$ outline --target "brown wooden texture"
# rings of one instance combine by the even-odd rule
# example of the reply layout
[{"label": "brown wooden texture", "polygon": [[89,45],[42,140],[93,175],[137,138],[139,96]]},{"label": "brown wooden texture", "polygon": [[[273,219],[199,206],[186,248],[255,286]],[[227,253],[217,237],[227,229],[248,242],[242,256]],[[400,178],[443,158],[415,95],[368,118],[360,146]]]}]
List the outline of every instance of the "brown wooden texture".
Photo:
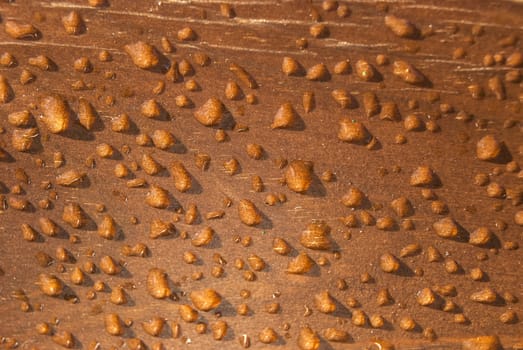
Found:
[{"label": "brown wooden texture", "polygon": [[[398,349],[460,349],[465,338],[497,334],[506,349],[522,345],[522,226],[514,216],[522,213],[522,63],[512,54],[522,54],[523,5],[504,1],[249,1],[147,1],[108,0],[103,6],[92,6],[97,1],[26,1],[0,2],[0,47],[3,102],[0,106],[0,149],[7,154],[0,163],[0,349],[15,341],[20,349],[53,349],[59,347],[49,335],[38,335],[37,325],[46,321],[54,332],[71,331],[77,349],[130,348],[137,337],[151,350],[159,341],[168,349],[240,349],[248,337],[251,348],[297,348],[300,330],[308,326],[318,335],[321,349],[386,349],[374,340],[386,339]],[[182,304],[193,305],[190,293],[211,287],[222,297],[218,308],[200,312],[196,324],[182,321],[179,310]],[[33,147],[25,153],[16,149],[12,138],[29,129],[15,125],[8,115],[27,109],[33,115]],[[172,298],[156,299],[148,291],[148,271],[155,267],[166,271]],[[490,134],[502,143],[500,156],[492,162],[477,159],[477,142]],[[193,116],[212,97],[224,104],[216,125],[205,126]],[[385,24],[387,14],[408,20],[418,28],[418,38],[397,37]],[[396,103],[398,115],[391,119],[365,115],[364,95],[374,92],[382,111]],[[174,340],[167,324],[157,338],[147,333],[141,325],[156,317],[180,323],[181,335]],[[361,121],[369,133],[358,144],[339,140],[340,120],[346,118],[348,128]],[[394,74],[394,61],[409,62],[427,78],[420,84],[410,84]],[[139,61],[156,67],[142,69],[133,64],[133,54],[148,54],[128,46],[140,41],[154,46],[158,62]],[[57,298],[43,294],[39,277],[42,273],[53,274],[66,286]],[[451,240],[437,235],[432,224],[449,216],[459,224],[459,235]],[[112,312],[133,323],[119,336],[109,335],[103,320]],[[411,186],[411,175],[419,166],[429,166],[438,178],[426,187]],[[63,219],[64,207],[77,202],[85,214],[85,224],[77,229]],[[287,273],[289,263],[303,252],[314,261],[311,271],[301,275]],[[162,209],[147,205],[157,185],[167,191],[169,204]],[[484,247],[468,243],[471,235],[479,227],[487,227],[493,235]],[[88,131],[82,124],[82,98],[94,107],[96,123]],[[374,68],[376,78],[368,82],[357,75],[358,60],[368,61]],[[398,270],[387,274],[380,266],[380,256],[390,253],[400,262]],[[59,94],[70,108],[47,111],[43,98]],[[190,241],[208,226],[215,231],[209,246],[196,246]],[[345,196],[353,186],[365,194],[361,205],[347,208]],[[312,222],[330,226],[330,233],[323,237],[302,234]],[[325,329],[342,329],[350,335],[345,343],[327,341]],[[122,248],[143,242],[149,252],[146,257],[127,256]],[[425,287],[437,294],[433,307],[421,306],[416,299]],[[493,302],[479,303],[470,299],[473,294],[489,288],[497,294]],[[111,256],[122,271],[113,275],[100,270],[104,256]],[[46,235],[38,219],[49,218],[61,228],[55,237]],[[220,319],[229,325],[223,340],[213,340],[212,325]],[[77,35],[69,35],[62,21],[73,11],[82,18],[83,25],[68,24]],[[317,82],[305,77],[310,68],[323,63],[328,72]],[[160,114],[143,115],[142,104],[154,98],[161,105]],[[288,76],[281,69],[286,56],[300,63],[296,75]],[[270,326],[278,336],[273,346],[262,343],[258,334]],[[273,239],[282,237],[291,247],[287,257],[275,253]],[[392,200],[405,196],[412,207],[403,213],[390,207]],[[111,303],[111,293],[122,286],[129,301],[122,305]],[[39,234],[35,242],[24,241],[21,225],[28,224]],[[19,24],[33,24],[39,37],[14,38],[24,30]],[[167,139],[155,130],[169,131],[177,142],[166,149],[154,146]],[[336,311],[324,314],[319,304],[330,301],[319,295],[328,290]],[[378,306],[379,291],[387,288],[392,298],[390,305]],[[45,55],[55,63],[47,70],[38,67],[38,55]],[[180,40],[180,30],[189,27],[196,33],[194,40]],[[372,327],[368,319],[377,314],[386,321],[381,329]],[[72,283],[76,266],[86,274],[82,285]],[[97,146],[110,144],[114,155],[104,159]],[[191,203],[199,212],[192,224],[185,222]],[[417,323],[413,331],[400,328],[405,316]],[[441,261],[429,262],[430,246],[441,252]],[[39,266],[37,254],[53,257],[48,267]],[[362,327],[353,323],[360,310],[368,317]],[[476,83],[485,93],[476,100],[470,94]],[[22,84],[25,69],[34,74],[34,81]],[[128,181],[146,180],[144,187],[128,187]],[[197,334],[197,322],[208,325],[205,334]],[[208,109],[221,110],[218,103],[202,111],[209,125]],[[446,296],[442,286],[454,285],[456,292]],[[210,156],[206,170],[201,168],[202,153]],[[470,277],[479,268],[484,274],[479,282]],[[154,240],[149,234],[154,220],[158,236]],[[428,340],[426,328],[433,328],[436,340]],[[247,304],[251,311],[241,316],[240,304]],[[188,187],[181,163],[190,176],[192,188]],[[70,124],[52,129],[65,116]],[[92,274],[87,271],[89,261],[98,266]],[[347,70],[337,75],[343,61],[348,61]],[[115,232],[107,221],[107,214],[115,221]],[[278,124],[273,119],[284,104],[282,112]],[[314,103],[303,102],[312,92]],[[406,130],[419,122],[419,131]],[[377,223],[364,221],[369,213]],[[153,198],[159,207],[165,199]],[[11,20],[19,26],[8,30]]]}]

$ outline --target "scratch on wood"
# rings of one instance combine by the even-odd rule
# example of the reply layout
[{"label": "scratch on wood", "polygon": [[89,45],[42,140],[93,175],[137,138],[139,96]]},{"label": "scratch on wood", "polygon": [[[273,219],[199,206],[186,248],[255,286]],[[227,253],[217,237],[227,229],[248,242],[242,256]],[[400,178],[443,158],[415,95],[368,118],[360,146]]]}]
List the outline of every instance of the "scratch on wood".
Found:
[{"label": "scratch on wood", "polygon": [[402,6],[402,8],[406,8],[423,9],[447,11],[454,12],[475,13],[479,12],[475,10],[465,9],[463,8],[449,7],[438,6],[430,5],[412,4],[410,5]]},{"label": "scratch on wood", "polygon": [[468,72],[495,71],[509,71],[514,69],[510,67],[481,67],[467,68],[463,68],[459,67],[455,69],[454,68],[454,72]]},{"label": "scratch on wood", "polygon": [[523,29],[523,26],[518,27],[506,25],[497,24],[495,23],[481,22],[462,20],[442,20],[443,23],[455,23],[464,24],[475,25],[479,25],[487,27],[494,27],[512,29]]},{"label": "scratch on wood", "polygon": [[[463,65],[468,66],[475,66],[473,63],[460,61],[456,61],[444,59],[435,58],[431,59],[427,58],[423,61],[426,62],[442,64],[459,65],[459,66]],[[420,55],[419,57],[437,57],[439,56],[433,55]]]},{"label": "scratch on wood", "polygon": [[30,42],[16,41],[18,42],[10,41],[1,41],[0,46],[7,46],[11,45],[16,46],[27,46],[31,47],[38,46],[52,46],[57,47],[76,48],[83,49],[104,50],[112,52],[123,54],[119,50],[111,48],[106,48],[98,46],[81,45],[71,44],[63,44],[51,42],[46,42],[40,41],[36,42],[34,41]]},{"label": "scratch on wood", "polygon": [[[158,2],[164,3],[185,4],[193,4],[197,3],[202,4],[221,4],[225,2],[222,0],[162,0]],[[266,1],[245,1],[238,0],[234,1],[235,6],[236,5],[266,5],[271,4]],[[289,3],[293,2],[293,0],[283,0],[279,2]]]},{"label": "scratch on wood", "polygon": [[[210,24],[219,24],[219,25],[235,27],[239,24],[254,25],[299,25],[308,26],[314,21],[308,20],[293,20],[285,19],[281,20],[257,18],[243,18],[235,17],[234,19],[225,21],[223,20],[211,20],[183,17],[178,17],[166,16],[157,14],[131,11],[122,11],[107,9],[98,9],[96,12],[108,14],[129,16],[142,17],[160,20],[164,20],[176,22]],[[43,7],[56,8],[68,8],[89,9],[93,9],[92,7],[61,2],[53,2],[49,4],[42,4]],[[363,25],[349,22],[337,22],[325,21],[324,24],[334,27],[371,27]]]},{"label": "scratch on wood", "polygon": [[[380,2],[387,3],[396,3],[400,4],[405,3],[414,3],[417,1],[413,0],[383,0]],[[354,0],[353,3],[370,3],[372,4],[376,2],[375,0]]]},{"label": "scratch on wood", "polygon": [[457,95],[461,93],[460,91],[452,90],[439,89],[429,88],[412,88],[404,87],[406,88],[394,89],[389,89],[387,90],[396,91],[404,91],[423,92],[436,92],[448,94]]},{"label": "scratch on wood", "polygon": [[354,47],[369,48],[390,47],[395,47],[398,45],[391,43],[384,43],[370,44],[351,42],[344,41],[340,41],[333,39],[325,39],[325,47]]},{"label": "scratch on wood", "polygon": [[202,42],[201,44],[208,47],[228,50],[239,51],[251,52],[264,53],[283,54],[290,55],[309,55],[316,56],[319,55],[315,52],[305,51],[307,52],[301,51],[296,51],[278,50],[260,49],[237,46],[218,44],[213,44],[206,42]]},{"label": "scratch on wood", "polygon": [[[282,20],[267,19],[255,18],[241,18],[235,17],[234,21],[241,24],[270,24],[293,25],[304,25],[309,26],[314,21],[308,20],[305,21],[301,20],[290,20],[286,19]],[[348,22],[339,23],[341,22],[322,21],[322,23],[332,27],[370,27],[370,25],[365,25]]]}]

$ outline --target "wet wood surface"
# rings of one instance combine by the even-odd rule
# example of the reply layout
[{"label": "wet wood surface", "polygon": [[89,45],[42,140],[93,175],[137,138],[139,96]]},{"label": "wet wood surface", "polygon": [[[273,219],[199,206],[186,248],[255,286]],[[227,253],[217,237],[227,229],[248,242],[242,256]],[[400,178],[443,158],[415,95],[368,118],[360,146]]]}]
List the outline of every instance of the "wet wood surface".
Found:
[{"label": "wet wood surface", "polygon": [[[505,349],[522,347],[522,171],[522,66],[523,6],[509,1],[374,1],[330,2],[244,0],[225,4],[221,1],[112,1],[96,6],[97,1],[28,1],[0,2],[0,98],[0,336],[0,348],[55,349],[60,339],[38,334],[37,327],[46,321],[55,336],[70,331],[77,349],[137,348],[136,339],[152,350],[160,342],[167,349],[253,348],[307,348],[298,340],[305,327],[312,328],[320,349],[386,349],[385,339],[397,349],[461,349],[465,338],[496,334]],[[190,293],[210,287],[222,298],[218,307],[199,312],[197,322],[185,322],[179,306],[197,306]],[[153,297],[147,281],[152,267],[167,272],[170,296],[163,300]],[[418,31],[412,38],[400,37],[384,24],[386,15],[408,20]],[[141,325],[156,316],[181,325],[177,338],[167,326],[155,337]],[[489,134],[501,143],[491,146],[500,154],[488,160],[478,160],[478,142]],[[289,273],[291,261],[306,253],[313,262],[311,270],[301,275]],[[458,235],[447,239],[432,224],[449,216],[456,224]],[[109,335],[106,317],[112,313],[129,322],[121,335]],[[430,183],[414,186],[410,175],[426,165],[436,174]],[[368,134],[351,143],[340,129],[362,122]],[[63,214],[73,202],[83,209],[83,226],[78,227]],[[209,246],[198,246],[192,239],[208,226],[215,231]],[[51,285],[41,274],[55,275],[65,287],[57,296],[49,296]],[[437,295],[432,306],[420,306],[417,296],[427,287]],[[94,109],[92,128],[82,121],[82,101],[88,101]],[[477,228],[487,227],[491,235],[484,245],[471,244]],[[229,328],[223,340],[213,339],[213,326],[223,319]],[[405,62],[425,76],[421,83],[409,84]],[[212,98],[218,99],[219,118],[214,123],[204,106]],[[291,248],[288,255],[277,254],[272,247],[275,238],[283,238]],[[263,343],[258,335],[268,326],[278,335],[271,346]],[[45,234],[40,218],[52,219],[59,227],[57,235]],[[360,204],[348,205],[347,193],[356,186],[364,196]],[[147,245],[147,257],[130,256],[128,247],[140,243]],[[371,92],[377,97],[377,113],[366,113],[365,97]],[[348,333],[345,342],[328,341],[329,327]],[[389,274],[380,262],[390,253],[400,265]],[[30,111],[29,125],[15,125],[13,112]],[[129,301],[118,306],[110,296],[122,286]],[[154,99],[161,107],[158,115],[144,111],[144,102]],[[402,213],[390,203],[403,196],[411,206]],[[376,299],[384,288],[391,294],[391,303],[381,307]],[[475,302],[473,294],[493,290],[494,300]],[[157,130],[168,131],[177,142],[166,148],[159,146],[166,136]],[[372,65],[375,77],[367,82],[365,70],[357,70],[364,63]],[[64,102],[68,108],[49,107],[49,95]],[[330,228],[311,238],[311,223]],[[110,275],[106,256],[111,256],[120,272]],[[385,319],[382,328],[373,327],[369,319],[378,315]],[[75,267],[85,272],[83,283],[75,285]],[[187,212],[193,203],[197,208],[195,221],[189,223]],[[431,246],[440,251],[441,259],[430,263]],[[32,141],[32,148],[23,151],[15,140]],[[172,164],[183,164],[191,180],[189,189],[183,172]],[[151,234],[159,219],[169,229]],[[68,23],[72,11],[81,18],[81,25]],[[28,23],[37,30],[17,39]],[[415,321],[413,330],[404,330],[408,317]],[[153,46],[152,57],[147,52],[137,41]],[[290,59],[298,63],[295,71],[283,63]],[[366,315],[364,325],[356,325],[361,310]],[[110,146],[113,155],[104,158],[102,148]],[[157,185],[169,194],[160,200]],[[445,286],[454,286],[456,293],[445,293]],[[473,280],[479,268],[484,277]],[[89,262],[98,267],[90,274]],[[241,316],[245,303],[250,311]],[[188,27],[195,35],[187,39]]]}]

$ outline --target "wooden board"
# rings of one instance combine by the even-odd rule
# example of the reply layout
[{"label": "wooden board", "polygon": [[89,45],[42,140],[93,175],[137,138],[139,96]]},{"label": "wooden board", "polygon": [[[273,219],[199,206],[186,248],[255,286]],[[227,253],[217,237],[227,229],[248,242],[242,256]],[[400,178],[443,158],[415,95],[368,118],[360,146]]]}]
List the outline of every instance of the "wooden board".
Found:
[{"label": "wooden board", "polygon": [[[0,3],[1,120],[0,149],[0,348],[55,349],[64,331],[73,335],[75,349],[140,348],[169,349],[307,348],[299,338],[308,326],[314,333],[310,349],[386,349],[387,341],[397,349],[472,349],[465,339],[495,334],[505,349],[522,348],[522,179],[522,5],[504,1],[236,1],[226,4],[220,1],[19,1]],[[179,305],[195,306],[190,293],[211,288],[221,296],[221,304],[211,311],[199,311],[196,323],[182,320]],[[154,267],[166,271],[172,297],[155,299],[147,288],[148,272]],[[40,274],[54,275],[64,288],[56,297],[43,294]],[[64,219],[64,209],[73,203],[82,207],[85,225],[76,228]],[[190,176],[192,187],[183,193],[170,167],[180,161]],[[290,265],[302,253],[314,261],[312,269],[304,274],[289,273]],[[194,115],[212,119],[204,108],[210,99],[219,99],[216,125],[204,126]],[[437,234],[434,223],[451,217],[458,235],[449,239]],[[413,185],[411,177],[418,167],[429,167],[435,176],[431,183]],[[105,318],[116,313],[124,324],[121,337],[108,334]],[[168,204],[162,209],[148,205],[157,185],[168,192]],[[152,336],[141,326],[156,316],[167,321],[159,336]],[[350,129],[362,122],[368,133],[358,142],[350,142],[341,124]],[[151,238],[151,225],[156,219],[172,227],[168,237]],[[210,245],[197,247],[191,240],[208,226],[215,232]],[[115,239],[102,238],[103,221],[108,215],[115,222]],[[121,272],[111,275],[99,269],[104,257],[111,256]],[[214,340],[213,329],[217,321],[225,321],[229,327],[223,340]],[[146,257],[127,256],[124,246],[147,245]],[[291,250],[286,256],[273,250],[274,238],[285,239]],[[40,218],[51,219],[59,228],[56,237],[45,233]],[[253,203],[258,213],[246,212],[243,223],[238,212],[242,199]],[[258,336],[268,326],[276,333],[272,344],[266,346]],[[371,92],[377,99],[377,113],[366,113],[365,101]],[[110,297],[122,286],[128,302],[117,306]],[[360,189],[364,200],[348,206],[350,188]],[[86,127],[85,100],[94,108],[93,127]],[[421,306],[418,298],[428,289],[434,294],[432,305]],[[345,342],[329,341],[329,327],[343,332]],[[169,132],[177,142],[161,150],[162,132]],[[15,113],[29,111],[29,125],[17,125]],[[385,254],[392,254],[392,274],[379,263]],[[193,224],[187,222],[187,210],[195,204],[198,214]],[[426,79],[412,85],[412,69],[418,70]],[[489,232],[484,245],[471,244],[484,230]],[[499,151],[496,159],[478,160],[478,148],[489,156]],[[387,289],[391,301],[380,307],[378,298]],[[178,322],[181,333],[174,339],[169,323]],[[398,210],[390,206],[398,197],[408,200]],[[397,36],[394,31],[414,29],[412,37]],[[73,282],[78,268],[85,274],[81,285]],[[371,64],[374,78],[367,82],[368,70],[357,67]],[[53,334],[37,334],[44,321]],[[301,161],[296,179],[292,173],[293,161]],[[109,158],[101,155],[108,144],[113,152]],[[143,187],[130,187],[129,181],[143,181]],[[305,188],[301,193],[293,190],[293,181]],[[434,247],[441,257],[430,262]],[[257,256],[266,264],[257,272]],[[315,228],[313,240],[303,232]],[[154,173],[151,157],[161,168]],[[387,20],[406,23],[386,26]],[[499,349],[493,341],[485,349]],[[205,154],[210,162],[201,168]],[[160,106],[156,118],[152,106]],[[89,274],[90,262],[97,268]]]}]

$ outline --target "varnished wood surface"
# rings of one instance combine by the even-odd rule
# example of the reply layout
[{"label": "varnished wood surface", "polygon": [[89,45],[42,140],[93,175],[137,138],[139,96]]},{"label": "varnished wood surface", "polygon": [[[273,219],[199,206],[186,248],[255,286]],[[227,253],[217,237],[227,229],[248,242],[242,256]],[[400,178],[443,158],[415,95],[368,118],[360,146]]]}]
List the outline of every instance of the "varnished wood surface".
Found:
[{"label": "varnished wood surface", "polygon": [[[510,198],[488,198],[485,187],[474,185],[475,174],[483,173],[506,189],[508,195],[521,193],[521,171],[506,171],[509,160],[522,165],[521,83],[505,82],[505,73],[522,70],[500,63],[485,67],[484,55],[522,53],[523,9],[519,3],[495,1],[433,1],[347,2],[351,15],[341,19],[334,11],[323,11],[321,2],[291,1],[231,1],[235,16],[229,19],[220,12],[221,1],[121,1],[97,8],[84,1],[21,1],[0,3],[0,52],[10,52],[18,64],[0,70],[13,89],[13,99],[0,106],[0,145],[12,158],[0,164],[1,196],[28,199],[33,208],[22,212],[6,204],[0,214],[0,337],[17,339],[22,349],[56,349],[51,337],[36,334],[37,323],[59,320],[53,329],[70,331],[75,337],[75,348],[89,349],[92,343],[125,348],[128,339],[138,337],[150,348],[161,340],[166,348],[239,349],[242,335],[250,337],[251,348],[296,348],[300,328],[310,326],[321,338],[321,349],[371,349],[373,338],[387,339],[399,349],[459,349],[464,338],[497,333],[506,349],[523,342],[521,320],[509,325],[498,321],[501,314],[513,309],[522,319],[522,249],[503,249],[505,242],[521,243],[521,228],[513,220],[522,205]],[[168,171],[150,177],[141,168],[130,173],[169,190],[172,205],[161,211],[143,202],[150,188],[129,188],[113,174],[116,163],[139,162],[146,153],[167,168],[175,159],[183,162],[193,179],[193,190],[179,194]],[[101,121],[100,127],[88,132],[75,122],[65,135],[50,134],[40,119],[39,99],[50,94],[61,94],[76,113],[81,96],[96,108]],[[218,310],[230,329],[222,342],[213,340],[210,329],[203,335],[196,334],[195,325],[179,320],[178,305],[191,302],[186,294],[204,288],[213,288],[224,298]],[[188,60],[195,73],[170,83],[163,72],[136,68],[123,46],[142,40],[156,47],[168,64]],[[461,241],[444,239],[435,234],[431,224],[444,216],[452,216],[468,235],[481,225],[490,228],[498,239],[485,249]],[[33,152],[16,152],[10,141],[15,128],[7,122],[7,114],[28,108],[36,118],[39,145]],[[431,210],[431,200],[423,199],[420,188],[409,185],[410,174],[420,165],[429,165],[442,181],[433,191],[448,207],[448,214],[438,215]],[[278,167],[279,159],[312,161],[314,182],[305,194],[294,193],[282,181],[285,170]],[[115,277],[99,272],[90,275],[84,286],[74,286],[70,281],[71,268],[92,260],[96,265],[105,254],[121,261],[124,271]],[[458,311],[450,312],[419,306],[415,298],[419,289],[454,284],[458,295],[443,298],[457,303]],[[364,123],[379,144],[373,150],[338,140],[339,119],[346,117]],[[332,249],[325,251],[310,250],[300,244],[300,233],[313,221],[324,220],[331,228]],[[179,300],[155,300],[146,291],[147,271],[155,266],[166,270]],[[218,127],[204,127],[192,115],[210,97],[218,97],[228,109],[227,122]],[[396,102],[401,116],[399,122],[364,116],[362,94],[372,90],[381,103]],[[76,294],[78,303],[43,295],[35,283],[42,272],[55,274]],[[296,59],[306,69],[323,62],[331,74],[326,81],[309,81],[303,76],[285,76],[281,67],[284,56]],[[38,217],[49,217],[65,230],[61,237],[42,237],[42,242],[25,242],[19,228],[24,222],[39,230]],[[489,133],[504,142],[508,156],[497,162],[479,161],[476,156],[476,142]],[[370,226],[345,227],[339,218],[368,211],[377,219],[390,216],[398,225],[389,232]],[[383,23],[386,13],[408,19],[427,35],[422,39],[397,38]],[[404,245],[420,243],[422,253],[402,259],[400,272],[388,275],[379,268],[379,256],[388,251],[398,257]],[[174,340],[166,329],[158,339],[145,333],[140,324],[156,316],[180,322],[183,337]],[[138,133],[152,134],[155,129],[169,130],[179,143],[168,151],[136,144]],[[392,74],[392,62],[403,59],[418,68],[431,82],[422,86],[408,84]],[[3,31],[8,20],[34,24],[42,34],[38,40],[16,40]],[[84,229],[73,229],[61,219],[64,205],[77,201],[91,220]],[[290,130],[269,128],[279,107],[289,101],[299,116],[298,126]],[[86,180],[78,187],[53,186],[51,191],[40,187],[43,180],[55,184],[57,174],[74,168],[86,172]],[[264,216],[260,226],[246,227],[238,218],[237,207],[241,199],[250,199]],[[402,229],[402,220],[390,209],[390,201],[403,195],[412,202],[414,230]],[[315,262],[328,261],[302,276],[285,273],[290,259],[305,251]],[[62,264],[66,271],[57,272],[58,261],[45,268],[36,265],[35,253],[44,252],[55,258],[56,248],[65,247],[76,260]],[[110,312],[134,321],[121,338],[106,334],[103,317]],[[387,322],[383,330],[351,325],[351,314],[357,309],[368,315],[381,314]],[[208,225],[217,232],[211,247],[198,248],[180,237],[185,230],[190,237]],[[439,131],[406,132],[402,120],[415,111],[424,122],[435,121]],[[69,35],[64,30],[60,18],[76,10],[85,21],[85,34]],[[340,204],[350,185],[362,189],[369,201],[355,211]],[[177,234],[154,240],[147,235],[153,218],[173,222]],[[164,108],[169,118],[154,120],[140,116],[140,104],[154,97]],[[96,232],[104,215],[111,215],[119,226],[119,240],[104,240]],[[453,275],[445,271],[443,262],[429,263],[426,256],[428,246],[435,246],[447,260],[454,259],[461,269]],[[337,303],[334,314],[321,314],[314,305],[314,295],[327,289]],[[372,63],[382,78],[368,83],[357,77],[355,63],[362,59]],[[244,280],[249,255],[260,255],[267,265],[252,282]],[[470,295],[487,287],[497,291],[500,300],[492,306],[471,302]],[[146,258],[122,256],[121,246],[140,242],[147,244],[151,255]],[[351,340],[345,344],[326,341],[321,333],[330,326],[348,331]],[[111,120],[126,112],[134,124],[127,133],[111,132]],[[341,109],[330,94],[337,89],[345,89],[356,100],[351,108]],[[124,286],[130,298],[128,305],[118,306],[108,301],[112,287]],[[46,55],[56,63],[56,71],[42,71],[27,62],[38,55]],[[488,88],[488,80],[497,74],[503,82],[507,97],[499,101]],[[272,252],[272,239],[281,236],[294,248],[288,257]],[[263,327],[273,327],[279,338],[274,345],[264,345],[257,338]],[[106,142],[118,150],[113,160],[96,157],[95,146]],[[184,224],[184,211],[191,202],[196,204],[201,215],[195,225]],[[228,81],[236,81],[243,92],[239,100],[226,100],[224,89]],[[257,83],[250,87],[229,69],[232,62],[242,66]],[[259,143],[266,151],[261,161],[248,158],[245,148],[248,143]],[[21,194],[11,194],[19,167],[30,177]],[[227,261],[222,278],[210,276],[217,252]],[[94,67],[90,73],[74,71],[74,60],[87,56]],[[177,31],[189,25],[198,35],[195,41],[177,41]],[[377,306],[376,294],[387,287],[394,300],[390,306]],[[194,157],[203,151],[212,157],[207,172],[197,168]],[[271,207],[263,203],[268,193],[283,193],[288,201]],[[326,38],[313,38],[309,31],[315,23],[323,23],[330,33]],[[226,175],[222,164],[234,157],[241,165],[237,175]],[[316,106],[307,114],[302,103],[304,92],[314,92]],[[399,320],[410,315],[419,326],[413,332],[400,329]],[[351,71],[342,75],[334,74],[335,63],[350,59]],[[468,85],[481,84],[486,96],[478,100],[471,98]],[[195,105],[189,109],[176,107],[175,98],[184,93]],[[27,68],[36,76],[35,82],[22,86],[18,77]],[[91,301],[87,296],[97,280],[108,286]],[[39,200],[49,197],[52,190],[57,192],[49,211],[38,207]],[[260,175],[266,188],[260,193],[252,191],[251,178]],[[472,281],[468,273],[479,266],[487,277],[481,282]],[[182,254],[192,250],[199,257],[197,264],[184,264]],[[422,330],[431,326],[438,337],[433,343],[423,338]],[[53,159],[55,151],[64,153],[65,165],[55,169]],[[203,52],[211,58],[208,66],[198,66],[195,55]],[[201,312],[201,321],[211,325],[217,318],[214,312]],[[276,315],[265,312],[266,305],[277,301],[282,308]],[[205,220],[205,212],[224,210],[222,219]],[[246,302],[253,311],[247,316],[238,315],[237,306]],[[20,308],[22,290],[33,309],[24,313]],[[188,91],[184,84],[192,78],[201,86],[201,91]],[[171,40],[174,52],[163,52],[161,37]],[[329,169],[335,174],[335,182],[322,181],[322,174]],[[215,141],[216,131],[221,128],[228,134],[225,142]],[[378,54],[386,55],[390,63],[379,67],[375,61]],[[165,91],[157,96],[152,92],[159,81],[165,81]],[[518,303],[507,302],[501,297],[507,291],[518,297]],[[463,312],[469,323],[454,324],[455,315]],[[513,45],[503,46],[499,42],[513,35],[518,38]],[[111,62],[99,61],[102,49],[112,54]],[[472,116],[468,123],[456,118],[461,110]],[[249,236],[253,239],[248,248],[235,241]],[[347,306],[349,296],[360,301],[360,308]],[[307,38],[308,48],[297,48],[296,39]],[[361,283],[360,275],[370,273],[372,283]],[[234,267],[236,258],[247,263],[241,271]],[[452,58],[460,46],[466,53],[463,58]],[[397,134],[406,136],[406,144],[395,144]],[[346,290],[336,289],[339,278],[347,282]],[[251,291],[250,299],[239,296],[242,288]],[[255,94],[257,103],[246,103],[247,94]],[[472,34],[474,25],[483,27],[481,36]],[[95,160],[94,168],[84,165],[91,155]],[[484,262],[475,258],[481,251],[489,257]],[[195,281],[190,276],[203,271],[203,278]],[[81,79],[87,88],[72,89]],[[418,108],[409,108],[409,100],[417,100]],[[68,238],[75,234],[80,242],[72,244]],[[232,207],[223,206],[225,197],[232,201]],[[105,212],[96,210],[99,203],[105,204]],[[414,270],[422,268],[424,276],[416,276]],[[138,224],[130,224],[131,215],[138,219]],[[453,109],[442,113],[445,103]]]}]

